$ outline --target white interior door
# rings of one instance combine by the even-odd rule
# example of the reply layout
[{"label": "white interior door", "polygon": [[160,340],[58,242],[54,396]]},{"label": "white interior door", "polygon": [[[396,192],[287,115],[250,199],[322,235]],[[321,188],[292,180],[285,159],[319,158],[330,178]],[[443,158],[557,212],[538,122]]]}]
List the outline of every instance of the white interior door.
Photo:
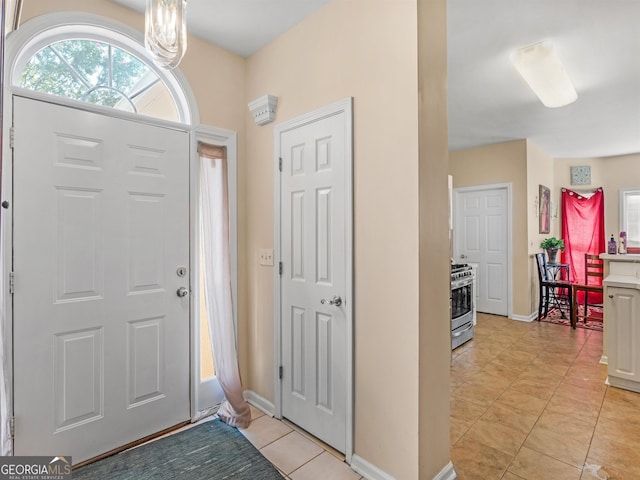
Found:
[{"label": "white interior door", "polygon": [[324,117],[279,133],[280,155],[282,159],[280,178],[280,251],[282,266],[280,281],[281,354],[282,368],[282,415],[340,451],[345,453],[347,433],[348,382],[348,341],[351,303],[348,259],[349,211],[351,189],[348,185],[350,163],[345,114],[344,110],[339,114]]},{"label": "white interior door", "polygon": [[15,454],[20,455],[72,455],[75,464],[189,419],[189,298],[176,296],[179,287],[188,287],[188,274],[180,278],[177,267],[189,267],[189,199],[188,182],[189,136],[187,132],[120,119],[28,99],[14,97],[14,262],[15,280],[14,309],[14,376]]},{"label": "white interior door", "polygon": [[508,196],[506,187],[502,188],[455,190],[455,207],[454,234],[456,262],[478,264],[476,285],[477,291],[477,311],[500,315],[508,315],[508,210]]}]

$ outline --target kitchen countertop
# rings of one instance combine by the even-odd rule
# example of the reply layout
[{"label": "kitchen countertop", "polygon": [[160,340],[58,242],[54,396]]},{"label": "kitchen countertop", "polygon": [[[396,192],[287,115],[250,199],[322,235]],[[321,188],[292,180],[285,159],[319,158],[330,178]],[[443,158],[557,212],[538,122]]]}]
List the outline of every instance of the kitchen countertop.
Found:
[{"label": "kitchen countertop", "polygon": [[599,257],[604,260],[624,262],[640,263],[640,254],[612,254],[602,253]]}]

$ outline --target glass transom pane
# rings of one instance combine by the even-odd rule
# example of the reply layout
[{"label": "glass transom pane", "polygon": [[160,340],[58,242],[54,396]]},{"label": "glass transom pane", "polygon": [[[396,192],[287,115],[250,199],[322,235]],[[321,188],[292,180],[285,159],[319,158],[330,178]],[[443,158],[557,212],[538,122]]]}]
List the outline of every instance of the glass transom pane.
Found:
[{"label": "glass transom pane", "polygon": [[108,43],[83,39],[68,39],[48,45],[36,53],[25,66],[20,78],[21,87],[44,93],[142,114],[173,121],[179,120],[176,106],[168,90],[157,75],[143,62],[133,55]]}]

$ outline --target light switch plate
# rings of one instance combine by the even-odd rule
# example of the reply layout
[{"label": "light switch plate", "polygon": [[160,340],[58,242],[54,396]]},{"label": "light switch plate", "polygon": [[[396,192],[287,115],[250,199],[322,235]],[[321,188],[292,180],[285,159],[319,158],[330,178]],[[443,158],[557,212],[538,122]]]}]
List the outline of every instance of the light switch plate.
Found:
[{"label": "light switch plate", "polygon": [[259,261],[259,264],[265,266],[273,266],[274,264],[273,253],[273,249],[261,249],[260,248],[258,257]]}]

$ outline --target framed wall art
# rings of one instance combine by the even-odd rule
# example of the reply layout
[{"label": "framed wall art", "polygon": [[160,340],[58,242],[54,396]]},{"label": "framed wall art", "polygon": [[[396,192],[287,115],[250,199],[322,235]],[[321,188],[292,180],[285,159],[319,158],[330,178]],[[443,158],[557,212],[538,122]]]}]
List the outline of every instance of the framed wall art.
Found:
[{"label": "framed wall art", "polygon": [[550,206],[551,202],[550,193],[550,189],[543,185],[539,185],[539,234],[548,234],[550,231],[550,221],[551,217],[550,212]]},{"label": "framed wall art", "polygon": [[591,182],[591,167],[587,165],[580,166],[570,166],[571,181],[571,185],[589,185]]}]

